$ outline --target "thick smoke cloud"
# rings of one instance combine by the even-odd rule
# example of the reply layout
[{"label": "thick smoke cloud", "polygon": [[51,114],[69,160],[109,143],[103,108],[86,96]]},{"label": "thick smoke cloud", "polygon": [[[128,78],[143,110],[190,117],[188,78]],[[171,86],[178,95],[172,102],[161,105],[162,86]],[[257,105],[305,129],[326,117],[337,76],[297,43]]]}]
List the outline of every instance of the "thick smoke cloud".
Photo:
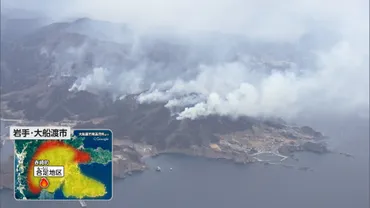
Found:
[{"label": "thick smoke cloud", "polygon": [[[334,0],[303,0],[299,1],[289,0],[278,1],[270,0],[255,1],[249,0],[206,0],[202,1],[188,0],[121,1],[107,0],[85,0],[75,1],[69,0],[56,2],[37,0],[43,3],[41,8],[34,2],[29,8],[39,9],[55,18],[63,18],[81,16],[87,16],[92,18],[127,23],[134,27],[136,32],[146,36],[154,35],[153,28],[159,28],[170,37],[185,37],[192,40],[179,43],[186,46],[187,54],[174,64],[155,64],[138,55],[145,49],[140,42],[133,47],[132,55],[140,64],[130,69],[95,68],[90,74],[78,80],[71,89],[96,91],[101,90],[109,90],[120,96],[125,94],[142,92],[138,98],[138,102],[164,102],[169,109],[182,108],[177,112],[178,119],[199,117],[214,114],[233,116],[245,115],[252,116],[271,116],[296,117],[305,113],[359,114],[367,116],[369,103],[369,2],[365,0],[342,1]],[[296,46],[301,51],[290,55],[303,56],[308,55],[313,57],[308,64],[302,64],[299,59],[290,60],[285,70],[279,70],[272,66],[270,70],[262,70],[257,64],[264,65],[270,61],[286,61],[275,57],[255,60],[255,55],[237,47],[238,41],[224,42],[214,41],[211,34],[221,34],[234,35],[249,42],[265,44],[258,49],[269,55],[269,45],[279,45],[276,57],[288,52],[291,45]],[[236,54],[236,58],[227,57],[230,51]],[[153,70],[161,73],[161,77],[154,77]],[[157,30],[155,36],[162,36]],[[213,44],[217,47],[208,47]],[[208,36],[204,36],[206,30]]]},{"label": "thick smoke cloud", "polygon": [[[214,67],[203,67],[195,79],[187,82],[179,81],[175,82],[171,88],[165,92],[160,93],[156,90],[141,95],[139,100],[142,101],[162,99],[169,100],[167,105],[195,104],[180,113],[179,118],[194,118],[214,114],[229,115],[233,116],[242,115],[258,116],[262,115],[271,116],[293,117],[305,111],[317,112],[354,113],[362,113],[367,116],[368,102],[368,63],[363,62],[364,58],[357,57],[356,52],[352,50],[347,43],[339,43],[329,53],[319,55],[320,70],[316,71],[307,71],[298,75],[296,70],[278,71],[262,75],[237,62],[225,64]],[[192,96],[180,99],[174,98],[180,94],[186,95],[192,92],[199,94],[206,98],[201,103]],[[193,104],[188,100],[194,100]]]}]

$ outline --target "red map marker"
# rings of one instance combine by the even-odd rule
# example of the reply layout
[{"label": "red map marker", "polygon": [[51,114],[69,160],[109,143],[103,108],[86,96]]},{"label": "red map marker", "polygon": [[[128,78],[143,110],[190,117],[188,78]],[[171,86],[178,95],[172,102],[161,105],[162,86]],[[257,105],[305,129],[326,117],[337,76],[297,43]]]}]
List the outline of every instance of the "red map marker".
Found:
[{"label": "red map marker", "polygon": [[47,188],[49,185],[49,181],[45,178],[44,177],[40,179],[40,187],[43,189]]}]

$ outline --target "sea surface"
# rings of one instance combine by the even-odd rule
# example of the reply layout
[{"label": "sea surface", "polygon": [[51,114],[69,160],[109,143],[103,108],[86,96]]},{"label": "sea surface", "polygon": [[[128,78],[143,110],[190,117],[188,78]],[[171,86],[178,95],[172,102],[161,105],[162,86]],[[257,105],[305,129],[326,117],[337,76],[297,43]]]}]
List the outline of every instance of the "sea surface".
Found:
[{"label": "sea surface", "polygon": [[[8,160],[9,157],[12,153],[13,155],[14,149],[13,151],[14,146],[12,142],[8,141],[6,143],[5,141],[4,147],[0,149],[0,162]],[[2,138],[3,140],[3,135],[8,134],[9,128],[6,128],[6,126],[8,126],[12,124],[12,122],[0,121],[0,135],[2,136],[1,140]]]},{"label": "sea surface", "polygon": [[[328,142],[332,150],[339,152],[344,152],[352,154],[353,158],[337,154],[320,155],[305,153],[297,155],[300,161],[288,160],[284,162],[297,168],[287,168],[282,166],[257,164],[249,165],[238,165],[225,161],[221,161],[177,155],[164,155],[146,160],[152,169],[140,174],[134,175],[123,180],[115,180],[114,187],[114,198],[108,202],[95,202],[87,201],[87,207],[100,208],[108,207],[127,208],[235,208],[243,207],[264,208],[369,208],[369,120],[363,121],[340,120],[336,119],[335,122],[323,121],[310,124],[330,136]],[[0,191],[0,208],[45,208],[80,207],[79,202],[15,202],[11,191]],[[162,172],[157,172],[153,169],[157,166],[161,166]],[[310,167],[309,171],[298,170],[299,167]]]}]

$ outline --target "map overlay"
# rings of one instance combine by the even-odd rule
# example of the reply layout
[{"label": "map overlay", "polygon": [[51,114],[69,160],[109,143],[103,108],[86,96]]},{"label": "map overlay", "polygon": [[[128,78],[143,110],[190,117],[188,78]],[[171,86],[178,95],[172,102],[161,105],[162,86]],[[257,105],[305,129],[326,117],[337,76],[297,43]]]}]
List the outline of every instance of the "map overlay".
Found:
[{"label": "map overlay", "polygon": [[70,139],[58,140],[54,138],[43,140],[33,139],[15,140],[15,149],[14,166],[15,170],[14,187],[16,200],[109,200],[113,197],[112,189],[113,174],[112,167],[112,154],[113,136],[111,130],[97,130],[74,130]]}]

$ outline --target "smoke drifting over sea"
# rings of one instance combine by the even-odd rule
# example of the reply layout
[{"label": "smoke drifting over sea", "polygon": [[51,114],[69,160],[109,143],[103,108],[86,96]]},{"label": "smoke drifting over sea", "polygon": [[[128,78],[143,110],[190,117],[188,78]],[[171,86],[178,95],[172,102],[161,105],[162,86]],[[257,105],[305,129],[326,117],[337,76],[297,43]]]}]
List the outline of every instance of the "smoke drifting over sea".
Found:
[{"label": "smoke drifting over sea", "polygon": [[[167,108],[181,108],[177,115],[178,119],[188,118],[192,119],[213,114],[233,116],[278,116],[288,118],[295,117],[305,113],[354,114],[368,116],[369,102],[369,2],[365,0],[343,1],[328,0],[324,1],[310,0],[295,1],[291,0],[278,1],[268,0],[258,1],[244,0],[208,0],[200,1],[188,0],[122,1],[108,0],[104,1],[90,0],[49,2],[40,0],[32,3],[28,8],[39,10],[57,19],[82,16],[109,21],[126,23],[135,29],[135,37],[130,39],[130,52],[127,56],[136,64],[110,67],[102,65],[92,69],[90,74],[79,78],[71,90],[109,91],[121,98],[128,94],[139,93],[138,102],[164,102]],[[169,43],[162,46],[150,46],[165,48],[156,60],[144,52],[149,48],[143,38],[152,36]],[[125,38],[112,31],[105,31],[114,42]],[[8,2],[8,7],[18,7],[23,0]]]}]

